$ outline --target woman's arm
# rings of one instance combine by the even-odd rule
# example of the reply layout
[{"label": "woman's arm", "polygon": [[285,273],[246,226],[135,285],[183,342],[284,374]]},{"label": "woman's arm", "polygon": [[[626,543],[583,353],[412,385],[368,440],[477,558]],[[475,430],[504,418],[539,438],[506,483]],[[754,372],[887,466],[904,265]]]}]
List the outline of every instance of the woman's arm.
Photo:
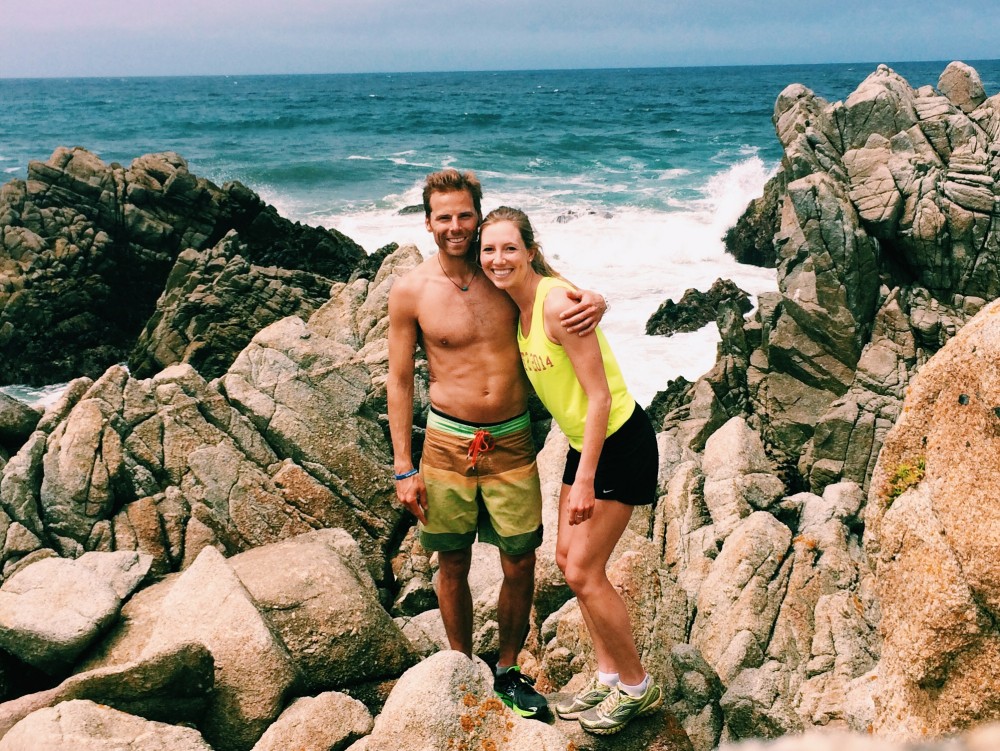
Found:
[{"label": "woman's arm", "polygon": [[605,439],[611,407],[611,396],[597,335],[582,336],[570,334],[562,328],[560,315],[575,303],[564,288],[555,288],[547,296],[544,309],[545,330],[550,339],[560,344],[568,355],[576,376],[588,398],[588,405],[580,461],[575,480],[570,492],[568,505],[569,523],[574,524],[587,520],[592,516],[595,503],[595,490],[594,483],[597,466]]}]

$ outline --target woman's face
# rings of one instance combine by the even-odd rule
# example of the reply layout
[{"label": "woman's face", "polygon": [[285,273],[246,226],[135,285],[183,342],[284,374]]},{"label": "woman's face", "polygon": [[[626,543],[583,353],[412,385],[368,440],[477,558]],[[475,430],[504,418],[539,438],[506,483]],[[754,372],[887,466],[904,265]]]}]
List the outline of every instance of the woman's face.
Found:
[{"label": "woman's face", "polygon": [[530,266],[534,253],[526,248],[517,225],[509,220],[490,224],[481,230],[480,243],[480,259],[481,265],[488,278],[500,289],[508,289],[523,283],[534,273]]}]

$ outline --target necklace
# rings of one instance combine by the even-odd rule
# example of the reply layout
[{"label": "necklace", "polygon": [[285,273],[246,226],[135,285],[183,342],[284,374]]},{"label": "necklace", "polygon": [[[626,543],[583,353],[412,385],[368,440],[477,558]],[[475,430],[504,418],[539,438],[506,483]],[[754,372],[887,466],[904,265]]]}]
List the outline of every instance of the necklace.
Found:
[{"label": "necklace", "polygon": [[437,255],[440,269],[441,268],[442,272],[451,283],[462,292],[467,292],[476,276],[476,273],[474,269],[471,279],[464,286],[455,281],[445,270],[441,258],[441,254],[440,251]]}]

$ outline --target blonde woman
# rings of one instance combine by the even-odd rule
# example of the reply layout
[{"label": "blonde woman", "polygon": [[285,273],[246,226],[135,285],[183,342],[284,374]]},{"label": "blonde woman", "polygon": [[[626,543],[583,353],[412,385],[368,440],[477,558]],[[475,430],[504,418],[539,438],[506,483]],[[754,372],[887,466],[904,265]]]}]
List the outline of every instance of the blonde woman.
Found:
[{"label": "blonde woman", "polygon": [[642,668],[624,602],[606,576],[606,565],[636,506],[655,502],[658,466],[655,432],[647,416],[628,391],[616,360],[599,328],[590,336],[567,334],[559,324],[559,315],[574,303],[568,293],[575,289],[546,264],[527,216],[519,210],[503,206],[488,214],[480,228],[480,263],[488,279],[511,297],[519,311],[517,334],[524,369],[537,394],[567,436],[570,445],[560,495],[556,560],[581,607],[597,655],[598,673],[586,689],[554,709],[564,719],[578,718],[583,729],[596,734],[615,734],[636,716],[651,713],[663,703],[663,691]]}]

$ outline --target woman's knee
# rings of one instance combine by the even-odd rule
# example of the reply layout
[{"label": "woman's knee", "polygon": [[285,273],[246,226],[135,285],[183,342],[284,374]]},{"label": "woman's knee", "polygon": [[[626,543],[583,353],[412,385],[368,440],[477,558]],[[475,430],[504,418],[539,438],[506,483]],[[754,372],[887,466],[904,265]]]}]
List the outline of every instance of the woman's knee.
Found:
[{"label": "woman's knee", "polygon": [[597,584],[605,575],[603,570],[590,565],[584,561],[576,561],[569,559],[565,562],[565,567],[561,567],[565,578],[572,591],[578,596],[585,594]]},{"label": "woman's knee", "polygon": [[556,563],[560,571],[565,575],[566,569],[568,562],[568,551],[558,549],[557,547],[555,558]]}]

